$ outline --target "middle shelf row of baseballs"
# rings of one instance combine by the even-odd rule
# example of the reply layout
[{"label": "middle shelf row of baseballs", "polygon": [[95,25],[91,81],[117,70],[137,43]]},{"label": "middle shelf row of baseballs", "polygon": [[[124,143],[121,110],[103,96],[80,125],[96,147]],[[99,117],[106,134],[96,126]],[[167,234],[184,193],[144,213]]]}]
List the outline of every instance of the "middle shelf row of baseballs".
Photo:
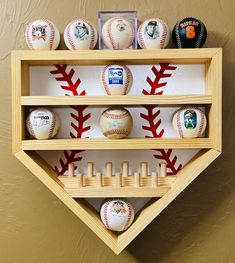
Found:
[{"label": "middle shelf row of baseballs", "polygon": [[[126,138],[123,142],[130,150],[133,146],[135,148],[141,147],[139,149],[153,147],[150,143],[155,143],[159,144],[159,141],[165,140],[173,144],[175,139],[180,139],[179,142],[184,138],[188,139],[188,148],[196,148],[197,144],[190,144],[190,139],[194,138],[201,139],[196,143],[207,142],[202,148],[208,147],[210,140],[208,137],[207,122],[206,114],[208,110],[206,106],[196,107],[197,106],[175,107],[149,106],[134,108],[126,108],[119,106],[114,106],[107,108],[89,108],[86,106],[71,106],[67,107],[25,107],[25,123],[21,124],[26,126],[26,131],[22,138],[27,139],[32,139],[45,140],[54,138],[67,140],[72,139],[80,139],[80,144],[82,140],[85,147],[92,147],[92,143],[103,143],[118,144],[114,147],[123,147],[121,140],[116,140]],[[178,148],[184,148],[184,143],[179,143]],[[127,143],[127,139],[131,139],[131,141]],[[105,146],[109,148],[113,146]],[[202,138],[209,141],[202,140]]]}]

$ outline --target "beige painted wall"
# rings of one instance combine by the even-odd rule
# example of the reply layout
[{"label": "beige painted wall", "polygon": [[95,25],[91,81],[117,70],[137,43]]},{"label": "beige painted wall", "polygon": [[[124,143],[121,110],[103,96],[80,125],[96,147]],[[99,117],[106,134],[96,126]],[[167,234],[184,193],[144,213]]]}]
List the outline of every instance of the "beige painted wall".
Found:
[{"label": "beige painted wall", "polygon": [[[0,114],[0,213],[0,263],[7,263],[19,262],[32,263],[113,262],[171,262],[196,263],[201,262],[226,263],[235,262],[235,186],[234,137],[235,123],[234,119],[235,109],[234,99],[235,91],[235,4],[233,0],[196,0],[192,1],[146,0],[111,0],[99,1],[85,0],[81,1],[37,0],[0,0],[0,14],[0,77],[1,81],[0,88],[1,93]],[[69,21],[77,17],[85,17],[97,26],[97,14],[98,10],[137,10],[139,14],[139,20],[143,20],[152,17],[158,17],[166,20],[171,28],[179,18],[189,15],[201,18],[205,23],[209,32],[206,47],[223,47],[224,56],[223,61],[223,132],[223,155],[218,159],[156,219],[132,242],[124,252],[117,256],[82,223],[44,186],[20,163],[11,154],[11,121],[10,66],[10,51],[14,49],[27,49],[24,38],[25,25],[30,21],[39,17],[44,17],[53,21],[62,32]],[[63,42],[59,48],[65,48]]]}]

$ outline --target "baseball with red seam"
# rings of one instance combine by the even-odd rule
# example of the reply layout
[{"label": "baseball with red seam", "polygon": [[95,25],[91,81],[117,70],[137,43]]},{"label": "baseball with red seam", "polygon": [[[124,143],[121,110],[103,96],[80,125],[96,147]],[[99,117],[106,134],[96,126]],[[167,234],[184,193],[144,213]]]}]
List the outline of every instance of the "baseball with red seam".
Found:
[{"label": "baseball with red seam", "polygon": [[130,47],[133,43],[134,39],[134,27],[131,22],[121,17],[113,17],[106,21],[103,26],[101,34],[103,42],[108,49],[126,49]]},{"label": "baseball with red seam", "polygon": [[100,216],[102,221],[106,228],[111,229],[109,230],[120,232],[126,230],[132,223],[134,219],[135,213],[134,209],[130,202],[124,199],[115,199],[113,200],[108,200],[103,203],[100,210]]},{"label": "baseball with red seam", "polygon": [[27,117],[26,122],[26,126],[29,133],[33,138],[40,139],[49,139],[55,137],[60,127],[60,121],[59,117],[55,112],[50,109],[42,107],[40,107],[31,111]]},{"label": "baseball with red seam", "polygon": [[44,19],[39,19],[32,21],[27,27],[25,32],[25,36],[26,42],[29,48],[35,50],[54,50],[58,47],[60,40],[60,35],[59,31],[55,25],[51,21]]},{"label": "baseball with red seam", "polygon": [[110,139],[121,139],[127,137],[130,133],[133,127],[133,120],[131,115],[128,110],[122,107],[116,106],[114,106],[109,108],[103,112],[100,118],[100,126],[101,130],[104,135],[105,136]]},{"label": "baseball with red seam", "polygon": [[146,20],[139,26],[137,34],[137,39],[139,46],[143,49],[159,49],[166,48],[170,40],[170,31],[168,26],[165,22],[161,20],[156,18]]},{"label": "baseball with red seam", "polygon": [[73,50],[83,50],[94,49],[95,46],[97,42],[97,31],[95,27],[89,22],[87,20],[81,19],[76,19],[78,20],[74,20],[67,25],[64,31],[64,40],[66,45],[68,49]]},{"label": "baseball with red seam", "polygon": [[173,115],[172,121],[173,127],[178,133],[181,138],[185,137],[186,138],[194,138],[202,136],[206,128],[207,122],[207,120],[205,114],[200,108],[194,107],[185,107],[176,111]]},{"label": "baseball with red seam", "polygon": [[132,73],[128,67],[124,65],[110,65],[105,67],[101,74],[101,83],[107,95],[126,95],[129,91],[132,85],[133,79]]}]

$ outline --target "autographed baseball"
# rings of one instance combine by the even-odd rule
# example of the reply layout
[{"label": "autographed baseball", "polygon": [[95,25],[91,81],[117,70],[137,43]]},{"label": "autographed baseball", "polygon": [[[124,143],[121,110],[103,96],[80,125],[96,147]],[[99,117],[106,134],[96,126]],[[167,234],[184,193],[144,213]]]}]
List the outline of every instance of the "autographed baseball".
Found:
[{"label": "autographed baseball", "polygon": [[58,47],[60,40],[60,35],[59,31],[56,27],[51,21],[44,19],[39,19],[31,22],[27,27],[25,33],[26,42],[29,48],[35,50],[54,50]]},{"label": "autographed baseball", "polygon": [[127,201],[126,200],[118,199],[114,199],[116,200],[111,200],[104,202],[101,208],[100,213],[101,219],[103,223],[106,227],[107,228],[113,231],[118,231],[118,232],[126,230],[132,223],[134,219],[135,214],[133,206]]},{"label": "autographed baseball", "polygon": [[132,85],[133,79],[132,73],[128,67],[124,65],[108,65],[110,66],[106,66],[101,74],[101,82],[103,87],[107,94],[108,95],[124,95],[128,93]]},{"label": "autographed baseball", "polygon": [[71,50],[79,50],[90,49],[94,49],[95,46],[97,42],[97,31],[94,26],[87,21],[82,19],[78,19],[69,23],[66,27],[64,33],[64,40],[67,47]]},{"label": "autographed baseball", "polygon": [[113,17],[105,22],[102,28],[102,38],[103,42],[107,48],[112,49],[125,49],[129,48],[132,44],[134,40],[134,28],[132,24],[127,20],[121,17]]},{"label": "autographed baseball", "polygon": [[168,26],[165,22],[161,20],[156,18],[152,18],[145,21],[141,24],[138,30],[137,36],[137,40],[139,45],[142,49],[160,49],[164,48],[168,45],[170,38],[170,31]]},{"label": "autographed baseball", "polygon": [[174,27],[172,34],[173,43],[174,43],[176,47],[181,48],[199,48],[203,46],[206,40],[207,36],[207,32],[205,24],[200,20],[196,18],[192,17],[187,17],[178,21]]},{"label": "autographed baseball", "polygon": [[185,137],[188,138],[194,138],[199,137],[202,135],[206,128],[207,122],[206,117],[204,113],[200,108],[194,107],[186,107],[180,109],[174,113],[172,120],[173,128],[177,131],[181,138]]},{"label": "autographed baseball", "polygon": [[49,139],[54,137],[57,133],[59,129],[60,125],[60,120],[57,114],[53,111],[47,108],[45,108],[39,107],[41,108],[37,108],[31,112],[30,113],[27,118],[26,122],[26,126],[29,133],[33,138],[40,139]]},{"label": "autographed baseball", "polygon": [[102,132],[107,138],[112,139],[121,139],[127,137],[130,133],[132,129],[133,125],[133,120],[131,115],[128,110],[124,109],[126,108],[115,106],[117,107],[111,107],[104,111],[101,116],[100,119],[100,125]]}]

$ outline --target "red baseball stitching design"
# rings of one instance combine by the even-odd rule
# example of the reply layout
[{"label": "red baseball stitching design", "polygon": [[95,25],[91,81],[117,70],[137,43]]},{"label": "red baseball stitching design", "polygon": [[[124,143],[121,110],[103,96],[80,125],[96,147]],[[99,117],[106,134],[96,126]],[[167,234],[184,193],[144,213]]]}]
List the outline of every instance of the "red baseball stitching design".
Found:
[{"label": "red baseball stitching design", "polygon": [[126,117],[130,115],[129,114],[128,112],[125,112],[121,114],[116,115],[112,113],[109,113],[105,111],[102,115],[103,117],[111,119],[121,119]]},{"label": "red baseball stitching design", "polygon": [[200,114],[201,119],[201,123],[200,124],[198,134],[199,132],[198,136],[201,136],[202,134],[202,128],[203,130],[205,120],[204,119],[204,115],[200,109],[198,109]]},{"label": "red baseball stitching design", "polygon": [[108,37],[110,41],[111,45],[113,49],[116,49],[117,47],[112,35],[111,28],[113,23],[116,18],[116,17],[113,18],[109,20],[111,21],[108,21],[107,27],[107,31]]},{"label": "red baseball stitching design", "polygon": [[49,24],[49,26],[51,30],[50,39],[49,40],[50,46],[50,50],[52,50],[54,39],[55,41],[55,30],[54,26],[50,21],[45,19],[40,19],[43,21]]},{"label": "red baseball stitching design", "polygon": [[179,109],[177,113],[176,111],[176,121],[179,133],[180,137],[183,138],[184,136],[181,125],[180,116],[180,111]]},{"label": "red baseball stitching design", "polygon": [[110,203],[110,201],[107,201],[104,205],[104,218],[105,224],[108,229],[111,228],[109,226],[108,219],[107,210]]},{"label": "red baseball stitching design", "polygon": [[132,209],[129,203],[130,202],[126,202],[127,206],[129,210],[129,212],[128,216],[127,221],[123,229],[124,230],[126,230],[128,228],[130,221],[130,220],[132,216]]},{"label": "red baseball stitching design", "polygon": [[35,134],[34,130],[30,121],[30,116],[29,116],[26,121],[26,125],[31,136],[34,136],[32,137],[36,138],[36,134]]},{"label": "red baseball stitching design", "polygon": [[74,43],[71,37],[71,33],[70,32],[72,24],[77,20],[75,20],[71,22],[68,26],[67,30],[66,31],[66,35],[69,43],[72,49],[72,50],[76,50],[75,44]]},{"label": "red baseball stitching design", "polygon": [[124,87],[123,95],[127,94],[127,93],[129,90],[129,86],[131,78],[131,74],[132,74],[128,67],[127,68],[124,64],[123,67],[125,69],[126,73],[126,81]]},{"label": "red baseball stitching design", "polygon": [[110,130],[103,133],[105,136],[117,134],[123,134],[127,136],[129,135],[130,131],[122,129],[123,130],[119,129],[112,129],[114,130]]},{"label": "red baseball stitching design", "polygon": [[29,47],[29,48],[33,50],[34,49],[31,41],[30,34],[29,36],[30,25],[28,25],[26,29],[26,41]]},{"label": "red baseball stitching design", "polygon": [[52,121],[51,128],[50,129],[48,138],[52,138],[53,136],[54,129],[55,127],[56,121],[57,117],[56,119],[56,114],[52,111],[51,110],[52,116]]},{"label": "red baseball stitching design", "polygon": [[131,24],[130,22],[131,33],[130,37],[130,41],[128,47],[129,48],[132,44],[134,40],[134,29],[132,25]]},{"label": "red baseball stitching design", "polygon": [[166,38],[168,31],[168,30],[167,26],[165,22],[161,20],[158,20],[162,23],[163,27],[163,32],[162,36],[160,40],[160,47],[161,49],[165,47],[164,46]]},{"label": "red baseball stitching design", "polygon": [[108,64],[106,67],[105,65],[105,67],[101,74],[101,79],[103,86],[104,87],[107,94],[107,95],[111,95],[111,94],[108,87],[106,82],[105,75],[106,71],[109,66]]},{"label": "red baseball stitching design", "polygon": [[[170,66],[169,63],[160,63],[160,70],[157,70],[153,65],[152,70],[155,75],[155,79],[153,82],[148,76],[147,79],[146,79],[151,88],[149,92],[144,89],[143,89],[142,93],[145,95],[162,95],[164,91],[157,92],[158,89],[162,87],[166,86],[167,82],[160,83],[161,78],[167,78],[171,77],[172,74],[166,74],[165,71],[170,70],[174,70],[178,67],[172,66]],[[152,133],[152,137],[158,138],[162,137],[164,133],[164,129],[162,129],[158,134],[157,130],[161,124],[161,120],[160,120],[155,124],[153,120],[159,116],[161,110],[157,110],[154,114],[153,110],[157,108],[156,106],[145,106],[148,112],[145,114],[141,113],[140,116],[147,121],[148,121],[149,125],[150,126],[142,126],[143,129],[147,130]],[[157,150],[154,150],[159,152],[159,154],[155,154],[154,156],[156,159],[160,159],[165,161],[167,163],[167,167],[169,171],[166,173],[169,175],[175,175],[182,168],[182,164],[181,164],[177,167],[175,167],[176,162],[177,160],[177,156],[174,156],[172,160],[171,159],[172,149],[167,150],[161,149]],[[147,136],[145,137],[149,137],[151,136]]]},{"label": "red baseball stitching design", "polygon": [[[56,70],[53,70],[49,72],[53,75],[61,75],[61,77],[56,77],[55,79],[58,81],[62,81],[67,82],[68,85],[67,86],[63,85],[61,85],[61,87],[64,91],[65,90],[72,92],[72,94],[71,95],[76,96],[82,96],[86,95],[86,91],[84,90],[80,93],[78,93],[77,89],[81,82],[80,78],[79,78],[74,82],[72,81],[73,75],[74,77],[75,70],[73,69],[70,70],[68,74],[66,71],[67,69],[67,65],[54,65],[56,68]],[[71,96],[69,95],[71,94],[65,94],[65,96]]]},{"label": "red baseball stitching design", "polygon": [[[72,81],[72,77],[73,77],[75,72],[74,69],[71,69],[68,74],[66,71],[67,67],[67,65],[55,65],[56,69],[49,72],[53,75],[57,75],[59,74],[63,76],[61,77],[56,77],[57,82],[58,81],[62,81],[67,82],[68,86],[61,85],[61,89],[71,92],[73,96],[82,96],[86,95],[86,91],[84,90],[80,93],[78,93],[78,87],[82,81],[78,78],[75,82]],[[84,114],[84,110],[88,107],[86,106],[71,106],[72,109],[75,110],[76,114],[72,113],[70,114],[73,119],[78,123],[76,124],[72,123],[71,121],[71,125],[76,132],[76,134],[70,132],[70,137],[73,138],[81,138],[83,133],[89,130],[90,126],[83,127],[85,121],[87,121],[90,117],[90,113],[85,115]],[[68,169],[68,165],[72,162],[76,162],[81,161],[82,157],[76,155],[84,151],[78,150],[74,150],[70,151],[64,151],[65,162],[64,162],[61,157],[59,160],[61,167],[60,171],[56,165],[55,169],[58,175],[63,175]],[[69,93],[64,95],[69,96]]]},{"label": "red baseball stitching design", "polygon": [[138,31],[138,38],[139,42],[138,40],[140,46],[142,49],[146,49],[146,46],[144,41],[142,29],[143,29],[143,24],[141,24]]}]

